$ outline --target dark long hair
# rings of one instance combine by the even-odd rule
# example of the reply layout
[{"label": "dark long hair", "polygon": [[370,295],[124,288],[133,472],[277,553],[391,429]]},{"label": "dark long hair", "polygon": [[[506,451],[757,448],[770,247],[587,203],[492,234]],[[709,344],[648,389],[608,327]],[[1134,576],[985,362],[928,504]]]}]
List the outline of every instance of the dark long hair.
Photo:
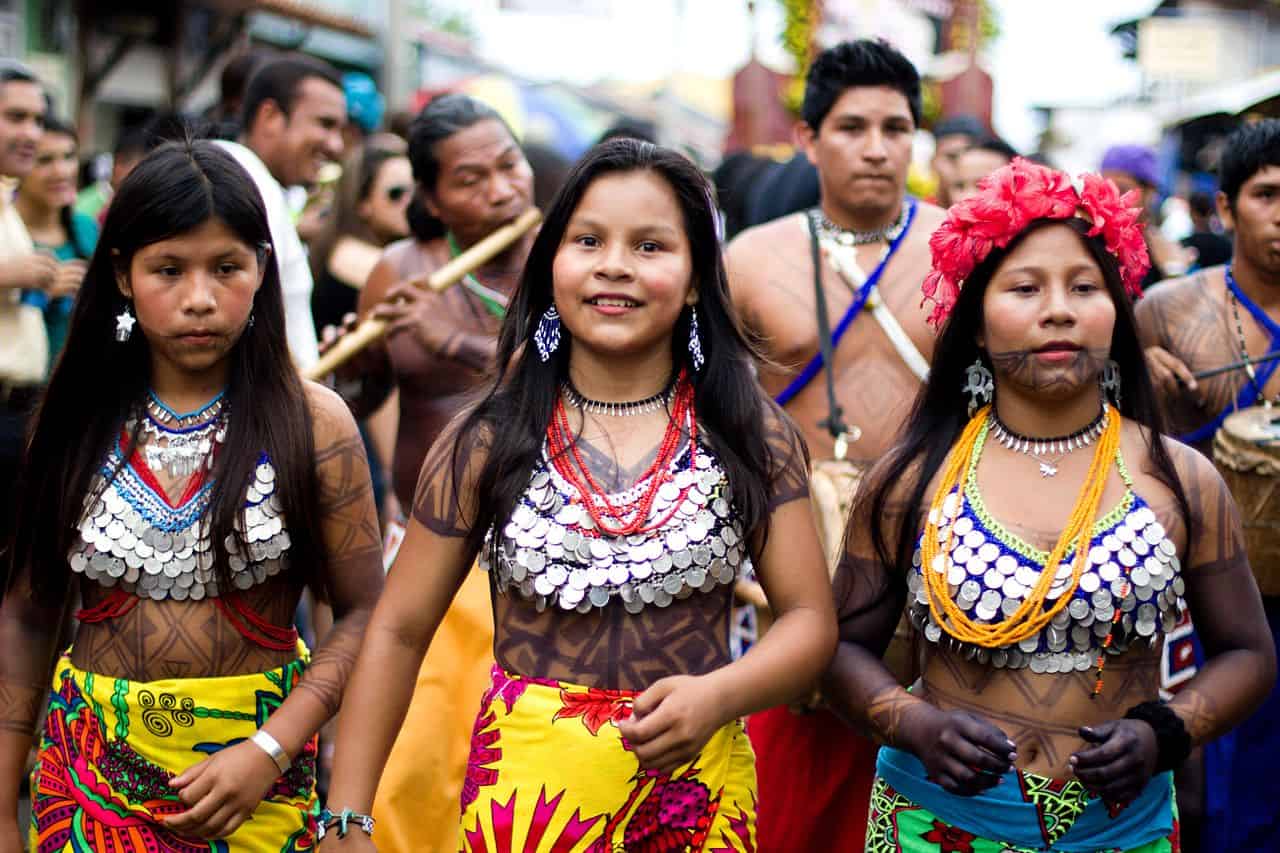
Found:
[{"label": "dark long hair", "polygon": [[[208,140],[165,144],[147,156],[123,182],[109,208],[98,246],[85,275],[70,322],[67,341],[36,415],[16,491],[23,496],[17,507],[10,578],[27,571],[38,600],[56,601],[68,586],[68,557],[94,476],[127,418],[148,392],[151,356],[145,334],[136,333],[123,345],[114,339],[115,317],[126,305],[117,287],[117,270],[128,270],[134,255],[145,246],[188,232],[215,218],[251,247],[271,244],[265,207],[249,175],[225,152]],[[278,491],[292,536],[289,565],[306,582],[324,577],[311,414],[302,384],[287,350],[283,301],[275,253],[266,258],[263,283],[255,295],[252,322],[232,348],[226,398],[230,413],[225,442],[215,459],[209,521],[219,587],[231,591],[226,537],[233,535],[247,554],[243,533],[234,529],[261,453],[268,453],[277,473]],[[127,440],[129,454],[138,441],[140,425]]]},{"label": "dark long hair", "polygon": [[[677,197],[692,254],[692,279],[697,288],[699,325],[705,363],[700,371],[693,370],[687,348],[690,312],[683,309],[672,333],[673,365],[686,367],[694,385],[698,425],[728,476],[733,502],[746,531],[754,531],[767,517],[770,477],[775,461],[762,429],[770,404],[760,391],[751,369],[752,351],[731,308],[726,275],[717,232],[717,218],[712,187],[695,165],[674,151],[635,139],[615,139],[592,148],[575,166],[554,198],[532,248],[501,332],[497,354],[498,377],[486,396],[466,418],[458,435],[471,436],[484,429],[492,435],[487,457],[473,490],[479,502],[476,516],[467,543],[478,551],[487,526],[510,515],[538,459],[562,381],[567,378],[572,337],[562,326],[563,341],[549,362],[537,359],[530,336],[552,301],[552,266],[569,221],[592,182],[605,175],[646,171],[663,178]],[[454,450],[454,481],[465,468],[465,442],[459,441]]]},{"label": "dark long hair", "polygon": [[[976,342],[982,328],[984,294],[997,267],[1029,234],[1049,224],[1063,224],[1075,231],[1103,274],[1106,287],[1117,309],[1110,356],[1119,364],[1122,384],[1121,415],[1146,426],[1147,448],[1153,467],[1152,473],[1173,492],[1190,536],[1192,517],[1189,502],[1162,438],[1164,421],[1144,359],[1132,306],[1121,282],[1118,265],[1100,237],[1087,237],[1089,225],[1077,218],[1035,220],[1004,249],[995,249],[971,274],[960,291],[958,300],[937,341],[929,377],[916,399],[901,440],[859,494],[855,511],[870,520],[876,556],[883,566],[899,567],[889,573],[892,581],[868,607],[875,607],[887,594],[905,594],[905,572],[899,569],[910,565],[921,523],[920,509],[927,488],[967,424],[968,397],[963,390],[968,366],[980,358],[990,371],[990,358]],[[881,521],[889,516],[889,502],[894,494],[907,508],[896,542],[890,542]]]}]

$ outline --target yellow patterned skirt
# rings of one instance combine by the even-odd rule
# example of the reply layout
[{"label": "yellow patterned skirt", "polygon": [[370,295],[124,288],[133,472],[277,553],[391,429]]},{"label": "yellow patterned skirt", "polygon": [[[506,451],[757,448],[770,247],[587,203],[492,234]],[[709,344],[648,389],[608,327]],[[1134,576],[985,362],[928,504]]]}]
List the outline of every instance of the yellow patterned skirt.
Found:
[{"label": "yellow patterned skirt", "polygon": [[214,841],[175,834],[161,820],[186,810],[168,781],[213,753],[250,737],[293,690],[306,667],[305,648],[300,645],[300,658],[279,669],[249,675],[136,682],[80,671],[64,655],[57,665],[36,764],[32,774],[30,849],[36,853],[289,853],[313,849],[316,738],[311,739],[288,773],[278,778],[251,818],[227,838]]},{"label": "yellow patterned skirt", "polygon": [[698,757],[670,776],[643,770],[615,724],[631,716],[635,692],[606,690],[513,675],[495,666],[473,730],[471,755],[462,794],[462,821],[458,846],[463,853],[632,853],[702,851],[709,853],[755,853],[756,780],[752,750],[740,721],[728,724],[715,733]]}]

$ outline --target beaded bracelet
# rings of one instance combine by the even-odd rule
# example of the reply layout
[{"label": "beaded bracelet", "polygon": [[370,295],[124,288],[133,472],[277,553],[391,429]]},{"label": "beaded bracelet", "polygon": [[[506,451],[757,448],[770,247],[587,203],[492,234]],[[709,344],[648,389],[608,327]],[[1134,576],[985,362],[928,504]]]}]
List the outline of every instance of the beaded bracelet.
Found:
[{"label": "beaded bracelet", "polygon": [[373,816],[357,813],[349,808],[344,808],[340,813],[334,814],[329,808],[324,808],[319,815],[316,836],[317,841],[323,840],[330,828],[337,824],[337,836],[341,839],[347,835],[349,822],[355,822],[366,835],[372,836],[375,822]]},{"label": "beaded bracelet", "polygon": [[1157,742],[1157,759],[1155,771],[1160,772],[1176,769],[1186,760],[1192,749],[1191,738],[1182,719],[1164,701],[1147,701],[1132,707],[1124,714],[1125,718],[1143,721],[1151,726],[1155,734]]}]

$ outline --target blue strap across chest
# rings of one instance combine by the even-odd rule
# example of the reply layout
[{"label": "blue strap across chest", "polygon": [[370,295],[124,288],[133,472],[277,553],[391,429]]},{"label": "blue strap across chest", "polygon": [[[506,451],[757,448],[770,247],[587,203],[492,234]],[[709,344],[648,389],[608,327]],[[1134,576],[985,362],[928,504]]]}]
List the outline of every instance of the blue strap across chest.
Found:
[{"label": "blue strap across chest", "polygon": [[[850,326],[861,312],[878,283],[885,269],[908,234],[915,218],[916,206],[915,200],[908,197],[905,201],[907,208],[907,219],[901,232],[891,242],[884,256],[874,270],[859,289],[849,307],[831,333],[831,344],[833,352]],[[779,405],[785,406],[816,377],[824,366],[824,360],[820,351],[810,361],[805,367],[775,399]],[[814,275],[821,275],[816,269]]]},{"label": "blue strap across chest", "polygon": [[[1262,391],[1280,364],[1280,360],[1272,360],[1256,366],[1255,378],[1244,384],[1232,405],[1220,413],[1210,422],[1190,433],[1180,436],[1180,440],[1189,444],[1195,444],[1211,439],[1229,415],[1236,411],[1247,408],[1257,403]],[[1226,285],[1239,304],[1243,305],[1269,336],[1267,355],[1280,351],[1280,325],[1271,319],[1262,308],[1252,301],[1239,287],[1233,276],[1232,269],[1228,266],[1225,272]]]}]

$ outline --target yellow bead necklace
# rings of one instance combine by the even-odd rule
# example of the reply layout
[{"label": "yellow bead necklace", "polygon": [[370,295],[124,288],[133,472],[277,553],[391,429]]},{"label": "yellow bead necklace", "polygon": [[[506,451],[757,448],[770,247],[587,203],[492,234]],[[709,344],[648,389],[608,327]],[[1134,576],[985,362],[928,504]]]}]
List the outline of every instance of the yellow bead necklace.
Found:
[{"label": "yellow bead necklace", "polygon": [[[1097,443],[1086,478],[1072,513],[1044,567],[1037,582],[1018,609],[1003,620],[990,624],[971,620],[953,600],[948,585],[945,555],[951,554],[955,526],[949,522],[945,539],[940,543],[939,526],[945,519],[943,508],[948,496],[959,491],[976,448],[977,439],[990,414],[989,404],[975,414],[950,452],[926,521],[921,549],[923,573],[932,620],[955,639],[986,648],[995,648],[1015,644],[1040,632],[1069,603],[1077,588],[1086,564],[1088,537],[1098,513],[1112,460],[1116,458],[1119,443],[1121,418],[1111,406],[1105,406],[1106,425]],[[1074,555],[1069,585],[1049,608],[1044,608],[1057,573],[1049,568],[1060,565],[1069,549],[1078,541],[1082,543]]]}]

